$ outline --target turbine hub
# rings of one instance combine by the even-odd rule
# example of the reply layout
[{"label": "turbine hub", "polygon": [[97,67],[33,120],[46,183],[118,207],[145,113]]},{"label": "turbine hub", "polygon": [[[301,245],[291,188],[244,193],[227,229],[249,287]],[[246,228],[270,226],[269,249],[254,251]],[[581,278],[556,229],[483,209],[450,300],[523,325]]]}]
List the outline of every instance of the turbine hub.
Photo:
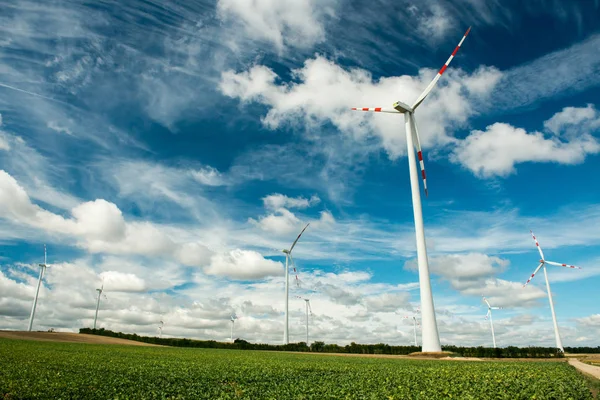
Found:
[{"label": "turbine hub", "polygon": [[282,252],[286,254],[289,254],[289,250],[285,249],[283,249]]},{"label": "turbine hub", "polygon": [[545,264],[545,260],[541,259],[540,258],[540,263],[543,264]]}]

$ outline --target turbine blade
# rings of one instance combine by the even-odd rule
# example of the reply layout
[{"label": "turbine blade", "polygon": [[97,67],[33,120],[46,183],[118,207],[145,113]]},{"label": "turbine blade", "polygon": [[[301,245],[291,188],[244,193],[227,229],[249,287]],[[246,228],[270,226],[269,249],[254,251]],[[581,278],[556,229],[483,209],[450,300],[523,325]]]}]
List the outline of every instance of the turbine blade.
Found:
[{"label": "turbine blade", "polygon": [[417,150],[418,159],[423,181],[424,191],[427,198],[428,196],[428,192],[424,162],[420,142],[416,120],[413,114],[411,114],[413,125],[413,138],[414,144]]},{"label": "turbine blade", "polygon": [[436,84],[439,79],[445,71],[452,60],[459,50],[470,31],[472,27],[469,27],[461,40],[446,62],[439,71],[438,73],[427,87],[421,94],[417,99],[412,107],[414,111],[424,100],[431,91]]},{"label": "turbine blade", "polygon": [[491,312],[489,308],[488,309],[487,314],[485,316],[485,320],[486,320],[488,319]]},{"label": "turbine blade", "polygon": [[312,315],[313,314],[312,310],[309,299],[307,302],[310,314]]},{"label": "turbine blade", "polygon": [[292,268],[295,275],[295,282],[297,287],[300,287],[300,281],[298,275],[297,269],[296,268],[295,263],[291,254],[291,252],[290,251],[289,255],[291,263]]},{"label": "turbine blade", "polygon": [[502,309],[504,307],[490,307],[491,309],[496,310]]},{"label": "turbine blade", "polygon": [[354,107],[350,110],[356,111],[375,112],[392,113],[397,114],[401,114],[398,110],[391,108],[384,108],[378,107],[374,108],[360,107]]},{"label": "turbine blade", "polygon": [[583,268],[571,265],[559,263],[548,261],[544,261],[548,264],[556,266],[569,268],[576,269],[581,269]]},{"label": "turbine blade", "polygon": [[545,260],[544,255],[542,250],[537,239],[532,231],[530,230],[533,240],[534,240],[540,254],[542,260]]},{"label": "turbine blade", "polygon": [[483,297],[483,301],[489,306],[487,307],[491,307],[490,304],[485,297]]},{"label": "turbine blade", "polygon": [[290,248],[289,252],[291,253],[296,244],[304,232],[310,224],[311,223],[307,223],[307,224],[302,230]]},{"label": "turbine blade", "polygon": [[543,263],[540,263],[540,264],[536,269],[531,276],[526,282],[523,286],[524,287],[532,280],[534,276],[539,270],[543,265]]}]

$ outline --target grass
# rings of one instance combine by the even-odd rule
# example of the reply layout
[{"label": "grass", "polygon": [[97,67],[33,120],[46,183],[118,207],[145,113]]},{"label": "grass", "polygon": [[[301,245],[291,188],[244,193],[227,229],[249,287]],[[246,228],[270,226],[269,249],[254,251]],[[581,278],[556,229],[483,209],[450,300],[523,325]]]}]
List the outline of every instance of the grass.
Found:
[{"label": "grass", "polygon": [[349,357],[315,357],[311,355],[272,352],[107,345],[42,342],[0,339],[0,397],[7,399],[298,399],[428,399],[448,398],[469,399],[592,399],[585,378],[567,363],[547,362],[528,363],[524,362],[472,362]]}]

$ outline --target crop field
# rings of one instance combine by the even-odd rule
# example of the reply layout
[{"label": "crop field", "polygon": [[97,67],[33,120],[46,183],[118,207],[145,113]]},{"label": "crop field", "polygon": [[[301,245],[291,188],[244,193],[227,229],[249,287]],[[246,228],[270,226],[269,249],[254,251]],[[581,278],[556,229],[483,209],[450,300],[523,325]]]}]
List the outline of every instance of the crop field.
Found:
[{"label": "crop field", "polygon": [[45,342],[0,339],[0,397],[7,399],[317,399],[433,399],[444,398],[467,399],[592,399],[591,394],[583,378],[574,368],[563,362],[471,362],[325,356],[269,352],[132,346]]}]

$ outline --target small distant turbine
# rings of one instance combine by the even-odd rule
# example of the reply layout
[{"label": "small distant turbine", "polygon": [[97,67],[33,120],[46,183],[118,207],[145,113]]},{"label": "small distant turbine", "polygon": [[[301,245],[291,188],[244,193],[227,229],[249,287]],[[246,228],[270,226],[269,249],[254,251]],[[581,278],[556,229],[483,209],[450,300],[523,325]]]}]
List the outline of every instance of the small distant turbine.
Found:
[{"label": "small distant turbine", "polygon": [[309,346],[309,312],[311,316],[313,315],[312,310],[310,303],[310,297],[312,297],[312,295],[307,298],[304,298],[300,296],[294,296],[297,298],[305,301],[306,317],[306,345]]},{"label": "small distant turbine", "polygon": [[238,319],[237,315],[235,313],[230,316],[231,328],[231,334],[230,339],[233,344],[234,341],[233,337],[234,329],[234,324],[236,319]]},{"label": "small distant turbine", "polygon": [[[285,271],[285,320],[284,325],[283,344],[289,344],[289,264],[291,264],[295,273],[296,269],[292,255],[292,251],[298,241],[304,232],[310,224],[309,222],[302,230],[298,236],[289,249],[282,250],[286,256]],[[296,283],[299,287],[299,279],[296,273]]]},{"label": "small distant turbine", "polygon": [[44,243],[44,264],[38,264],[40,268],[40,272],[39,276],[38,283],[30,316],[28,331],[32,331],[32,329],[36,308],[40,288],[43,278],[44,273],[47,267],[47,257],[46,246]]},{"label": "small distant turbine", "polygon": [[492,307],[488,301],[485,297],[482,297],[482,300],[487,304],[488,308],[488,309],[487,313],[485,317],[486,321],[489,317],[490,322],[494,348],[496,348],[496,344],[495,335],[492,316],[492,310],[498,310],[503,308],[501,307]]},{"label": "small distant turbine", "polygon": [[[96,329],[97,319],[99,308],[101,298],[103,291],[103,280],[102,283],[101,288],[97,288],[96,290],[98,293],[97,302],[97,306],[96,308],[94,322],[93,327],[94,331]],[[103,296],[106,298],[106,295]]]},{"label": "small distant turbine", "polygon": [[417,318],[417,314],[421,313],[419,308],[417,308],[412,316],[408,316],[408,315],[403,316],[403,319],[412,319],[413,321],[414,340],[414,344],[417,348],[418,347],[417,334],[417,326],[421,326],[420,325]]},{"label": "small distant turbine", "polygon": [[164,324],[165,323],[161,320],[157,330],[158,332],[158,337],[160,338],[162,337],[162,333]]},{"label": "small distant turbine", "polygon": [[552,315],[555,334],[556,344],[557,348],[564,352],[564,350],[558,327],[557,321],[554,308],[552,296],[548,279],[546,268],[546,264],[562,267],[574,269],[581,269],[580,267],[548,261],[545,260],[543,252],[535,236],[532,231],[530,231],[534,241],[537,247],[541,257],[539,266],[537,268],[523,286],[524,287],[531,281],[539,269],[543,267],[544,272],[547,291]]}]

